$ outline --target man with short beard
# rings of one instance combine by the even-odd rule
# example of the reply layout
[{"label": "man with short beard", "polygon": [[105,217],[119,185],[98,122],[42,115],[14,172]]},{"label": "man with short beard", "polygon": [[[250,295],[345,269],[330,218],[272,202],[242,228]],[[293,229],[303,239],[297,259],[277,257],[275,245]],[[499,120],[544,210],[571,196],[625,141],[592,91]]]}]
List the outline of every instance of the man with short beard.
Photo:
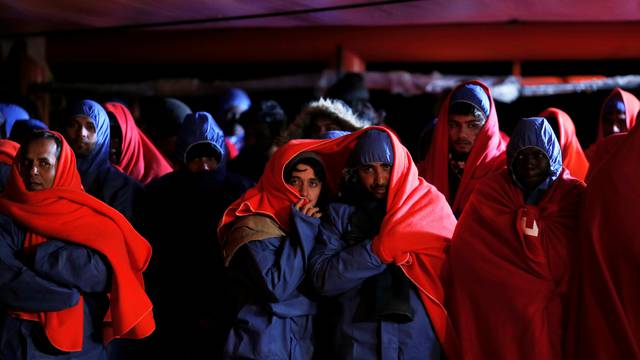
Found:
[{"label": "man with short beard", "polygon": [[506,145],[499,131],[497,113],[488,87],[479,81],[470,81],[457,86],[451,93],[441,108],[438,122],[433,134],[433,139],[426,157],[418,166],[421,175],[430,183],[436,186],[447,198],[455,215],[460,216],[479,180],[499,170],[504,166]]},{"label": "man with short beard", "polygon": [[106,111],[97,103],[91,100],[82,100],[71,107],[68,120],[64,132],[64,136],[73,150],[77,158],[77,167],[81,177],[84,189],[90,194],[116,209],[135,224],[134,215],[143,188],[137,181],[114,168],[109,161],[110,122]]},{"label": "man with short beard", "polygon": [[442,303],[442,291],[440,276],[451,234],[455,225],[455,219],[442,194],[419,177],[406,149],[382,128],[376,128],[333,140],[351,139],[358,136],[347,167],[340,201],[329,205],[326,220],[321,224],[316,245],[310,259],[310,276],[316,289],[321,295],[335,298],[339,309],[328,314],[333,328],[332,338],[334,354],[326,357],[346,359],[440,359],[442,354],[455,359],[453,338],[446,333],[451,331]]}]

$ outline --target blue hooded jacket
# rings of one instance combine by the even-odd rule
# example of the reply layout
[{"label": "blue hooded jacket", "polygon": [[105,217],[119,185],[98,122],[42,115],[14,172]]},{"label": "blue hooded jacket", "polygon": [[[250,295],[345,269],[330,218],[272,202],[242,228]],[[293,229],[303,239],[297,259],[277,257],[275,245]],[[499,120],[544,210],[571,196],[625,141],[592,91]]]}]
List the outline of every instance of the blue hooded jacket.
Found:
[{"label": "blue hooded jacket", "polygon": [[[322,295],[333,298],[339,306],[327,315],[331,323],[329,331],[332,353],[323,354],[323,358],[358,359],[440,359],[441,351],[427,313],[415,287],[409,285],[404,310],[408,308],[413,315],[411,321],[401,322],[379,317],[374,310],[377,305],[378,286],[388,274],[401,271],[396,266],[383,263],[372,251],[371,244],[386,213],[385,200],[366,200],[372,196],[367,192],[365,197],[356,197],[349,203],[332,203],[328,209],[328,215],[320,226],[316,244],[309,260],[309,274],[317,291]],[[352,160],[354,164],[363,165],[380,162],[393,165],[393,149],[387,134],[379,131],[369,131],[362,135],[353,151]]]},{"label": "blue hooded jacket", "polygon": [[[314,353],[313,332],[313,318],[317,310],[316,302],[311,298],[305,282],[308,269],[308,260],[314,245],[320,219],[306,215],[291,206],[291,221],[293,225],[288,234],[248,242],[241,246],[231,260],[229,266],[232,272],[238,276],[242,295],[238,301],[241,306],[226,343],[223,358],[234,359],[242,358],[261,359],[311,359]],[[274,222],[263,216],[255,215],[248,218],[260,219],[264,222]],[[236,231],[243,233],[244,226],[231,230],[231,235]],[[299,156],[295,159],[315,155],[309,154]]]},{"label": "blue hooded jacket", "polygon": [[[185,168],[176,170],[149,183],[146,188],[143,229],[153,248],[154,253],[146,279],[159,331],[151,337],[153,342],[149,350],[152,355],[174,358],[220,358],[230,325],[234,305],[227,302],[226,296],[233,285],[226,273],[216,231],[217,225],[228,206],[255,183],[240,176],[227,172],[224,161],[214,171],[194,173]],[[184,120],[177,141],[178,156],[184,161],[188,148],[199,143],[208,143],[224,155],[224,140],[222,132],[211,116],[203,111],[187,116]],[[192,309],[194,316],[183,316],[185,308]]]},{"label": "blue hooded jacket", "polygon": [[316,304],[305,289],[308,259],[314,246],[320,220],[303,214],[292,206],[291,213],[293,226],[289,234],[283,236],[251,241],[241,247],[231,260],[230,269],[242,279],[244,296],[240,302],[241,307],[227,340],[224,351],[224,358],[231,359],[243,358],[260,359],[311,359],[314,353],[313,332],[313,318],[317,310]]},{"label": "blue hooded jacket", "polygon": [[198,112],[194,114],[188,114],[185,118],[180,130],[176,144],[176,151],[181,160],[186,164],[186,155],[189,149],[196,144],[205,143],[210,143],[218,153],[220,159],[225,159],[225,142],[223,132],[210,114],[206,112]]},{"label": "blue hooded jacket", "polygon": [[14,104],[0,103],[0,113],[2,113],[4,117],[4,122],[3,129],[4,131],[3,138],[8,138],[11,133],[12,128],[15,122],[19,120],[28,120],[30,117],[26,110],[19,106]]},{"label": "blue hooded jacket", "polygon": [[92,120],[96,129],[96,144],[90,154],[85,157],[77,157],[77,166],[85,191],[122,213],[132,224],[137,225],[134,216],[143,187],[134,179],[114,168],[109,161],[109,153],[110,125],[107,113],[99,104],[91,100],[82,100],[70,108],[70,116],[81,115],[86,116]]},{"label": "blue hooded jacket", "polygon": [[562,170],[562,156],[561,149],[553,130],[545,118],[539,117],[533,118],[525,118],[520,120],[513,132],[507,147],[507,163],[511,174],[515,183],[520,187],[524,189],[524,185],[520,184],[513,174],[512,168],[514,159],[517,152],[528,147],[535,147],[541,150],[547,155],[550,165],[550,171],[546,180],[527,196],[526,202],[529,204],[536,204],[557,178]]}]

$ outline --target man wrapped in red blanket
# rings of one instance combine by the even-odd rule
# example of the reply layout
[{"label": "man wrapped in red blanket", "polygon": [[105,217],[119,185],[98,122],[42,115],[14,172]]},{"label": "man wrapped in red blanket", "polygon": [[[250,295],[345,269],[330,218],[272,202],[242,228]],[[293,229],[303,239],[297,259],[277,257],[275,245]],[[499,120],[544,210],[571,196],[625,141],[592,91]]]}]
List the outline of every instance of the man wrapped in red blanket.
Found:
[{"label": "man wrapped in red blanket", "polygon": [[141,338],[150,334],[155,328],[151,304],[144,290],[142,276],[151,256],[151,248],[145,239],[136,232],[123,215],[83,191],[72,150],[58,133],[42,131],[34,133],[22,146],[14,162],[5,194],[0,200],[0,301],[6,310],[0,335],[0,359],[104,359],[105,345],[115,338]]},{"label": "man wrapped in red blanket", "polygon": [[507,148],[508,167],[479,184],[459,221],[453,238],[450,258],[451,270],[450,314],[461,344],[463,359],[561,359],[566,323],[570,264],[577,236],[579,209],[585,185],[563,168],[560,147],[549,124],[542,118],[521,119],[514,132]]}]

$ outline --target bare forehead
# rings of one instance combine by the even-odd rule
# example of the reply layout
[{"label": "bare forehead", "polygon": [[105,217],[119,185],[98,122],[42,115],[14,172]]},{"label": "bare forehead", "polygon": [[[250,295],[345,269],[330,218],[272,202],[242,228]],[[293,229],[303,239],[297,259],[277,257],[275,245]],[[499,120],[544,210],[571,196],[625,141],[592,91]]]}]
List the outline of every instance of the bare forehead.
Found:
[{"label": "bare forehead", "polygon": [[24,156],[27,158],[34,159],[46,157],[51,158],[55,158],[57,147],[55,140],[50,138],[39,138],[41,139],[36,139],[29,142],[26,147]]}]

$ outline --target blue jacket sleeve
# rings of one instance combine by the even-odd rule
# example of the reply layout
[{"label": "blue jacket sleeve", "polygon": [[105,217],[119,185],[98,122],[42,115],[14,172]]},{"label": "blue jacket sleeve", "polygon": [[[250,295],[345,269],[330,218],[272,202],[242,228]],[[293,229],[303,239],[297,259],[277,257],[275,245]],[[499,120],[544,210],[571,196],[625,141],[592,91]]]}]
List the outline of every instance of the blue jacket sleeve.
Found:
[{"label": "blue jacket sleeve", "polygon": [[24,234],[8,223],[5,218],[0,220],[0,302],[10,308],[27,312],[58,311],[74,306],[78,302],[80,295],[77,290],[59,285],[41,277],[25,266],[17,257],[22,245]]},{"label": "blue jacket sleeve", "polygon": [[277,302],[287,299],[289,295],[295,291],[303,280],[307,269],[308,259],[314,244],[320,220],[312,217],[307,216],[292,208],[292,234],[288,237],[273,238],[249,242],[240,249],[245,254],[238,258],[244,259],[250,285],[257,287],[267,298],[269,302]]},{"label": "blue jacket sleeve", "polygon": [[326,296],[336,296],[360,285],[365,280],[384,271],[386,267],[372,251],[370,239],[354,244],[347,244],[341,240],[342,235],[347,229],[349,216],[352,212],[352,208],[342,204],[332,204],[329,208],[328,219],[321,224],[318,234],[317,242],[310,258],[310,270],[314,286],[319,293]]},{"label": "blue jacket sleeve", "polygon": [[56,240],[50,240],[36,248],[34,264],[34,271],[41,276],[67,286],[75,288],[86,293],[104,292],[109,289],[110,279],[110,270],[102,256],[90,249],[85,247]]}]

